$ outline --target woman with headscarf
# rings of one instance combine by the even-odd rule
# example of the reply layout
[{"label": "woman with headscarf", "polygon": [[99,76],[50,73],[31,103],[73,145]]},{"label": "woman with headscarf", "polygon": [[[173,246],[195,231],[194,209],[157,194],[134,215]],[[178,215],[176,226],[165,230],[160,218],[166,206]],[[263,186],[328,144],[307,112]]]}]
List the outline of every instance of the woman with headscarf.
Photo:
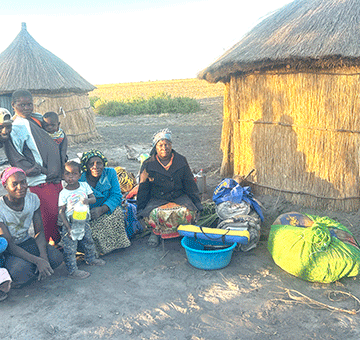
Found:
[{"label": "woman with headscarf", "polygon": [[[37,195],[27,191],[28,187],[25,173],[22,169],[14,167],[9,167],[2,172],[1,177],[1,182],[8,193],[0,198],[0,235],[6,239],[8,246],[4,254],[4,266],[8,271],[12,279],[15,286],[20,287],[28,283],[37,278],[40,279],[51,275],[54,271],[63,261],[63,257],[59,250],[46,243],[40,208],[40,201]],[[34,232],[34,238],[30,230],[33,226]]]},{"label": "woman with headscarf", "polygon": [[164,239],[178,237],[177,227],[181,224],[191,224],[195,222],[196,212],[202,210],[200,195],[192,173],[185,157],[177,153],[172,147],[171,131],[167,129],[163,129],[154,134],[153,138],[151,156],[143,164],[140,171],[140,181],[137,199],[138,219],[143,218],[146,225],[153,228],[153,232],[148,241],[149,246],[155,247],[159,244],[160,238]]},{"label": "woman with headscarf", "polygon": [[130,246],[130,242],[127,236],[125,229],[124,214],[121,206],[122,200],[122,196],[120,187],[115,169],[107,167],[107,160],[103,153],[98,150],[92,150],[84,152],[81,158],[81,164],[83,172],[79,181],[86,182],[91,186],[97,203],[90,205],[90,213],[91,217],[90,226],[94,241],[98,254],[106,254],[116,249],[123,248]]}]

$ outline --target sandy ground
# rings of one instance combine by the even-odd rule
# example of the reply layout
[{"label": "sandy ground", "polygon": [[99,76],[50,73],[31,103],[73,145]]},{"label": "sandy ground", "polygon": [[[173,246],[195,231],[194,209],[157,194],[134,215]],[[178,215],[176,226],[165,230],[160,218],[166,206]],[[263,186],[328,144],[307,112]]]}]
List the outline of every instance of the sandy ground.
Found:
[{"label": "sandy ground", "polygon": [[[265,221],[262,227],[262,237],[258,247],[247,253],[234,252],[230,265],[220,270],[210,271],[199,270],[189,264],[179,239],[165,241],[165,251],[161,247],[153,249],[147,247],[145,238],[135,239],[129,248],[113,252],[103,258],[108,262],[105,267],[81,267],[91,272],[91,278],[79,281],[68,278],[63,267],[51,277],[19,290],[11,290],[8,299],[0,304],[0,339],[186,339],[190,340],[215,339],[360,339],[359,316],[325,309],[314,309],[308,304],[297,303],[285,293],[291,289],[329,305],[350,309],[359,307],[351,300],[333,302],[328,299],[327,292],[341,290],[360,297],[358,278],[347,278],[332,284],[316,284],[303,281],[288,274],[275,265],[266,247],[270,225],[280,213],[292,211],[301,211],[330,217],[343,223],[357,235],[359,216],[357,212],[351,213],[311,210],[291,205],[280,197],[263,196],[258,198],[264,206]],[[196,170],[206,169],[209,196],[221,179],[218,172],[221,161],[221,154],[219,150],[222,116],[222,101],[218,98],[201,101],[202,111],[198,114],[181,116],[175,114],[158,116],[105,118],[97,116],[97,128],[102,137],[90,143],[74,145],[69,150],[70,158],[76,157],[77,153],[92,148],[99,148],[109,157],[111,165],[120,165],[136,173],[140,163],[127,159],[125,145],[131,146],[138,152],[149,151],[152,134],[161,127],[168,127],[173,131],[174,149],[186,156],[191,167]]]}]

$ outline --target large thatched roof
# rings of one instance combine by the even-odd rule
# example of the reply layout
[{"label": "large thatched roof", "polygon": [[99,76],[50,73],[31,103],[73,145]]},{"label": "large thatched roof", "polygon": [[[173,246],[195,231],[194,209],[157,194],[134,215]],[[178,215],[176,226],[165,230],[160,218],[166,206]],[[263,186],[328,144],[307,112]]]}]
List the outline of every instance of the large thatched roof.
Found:
[{"label": "large thatched roof", "polygon": [[295,0],[266,18],[245,35],[243,39],[229,50],[210,66],[199,73],[198,77],[212,82],[227,81],[230,75],[240,72],[251,72],[264,70],[279,69],[285,67],[299,70],[310,69],[329,69],[337,67],[360,65],[360,5],[359,0]]},{"label": "large thatched roof", "polygon": [[20,88],[27,89],[33,93],[52,93],[75,92],[89,92],[96,88],[83,78],[67,64],[37,43],[31,35],[27,31],[25,23],[22,23],[22,28],[20,32],[7,49],[0,54],[0,94],[10,93]]}]

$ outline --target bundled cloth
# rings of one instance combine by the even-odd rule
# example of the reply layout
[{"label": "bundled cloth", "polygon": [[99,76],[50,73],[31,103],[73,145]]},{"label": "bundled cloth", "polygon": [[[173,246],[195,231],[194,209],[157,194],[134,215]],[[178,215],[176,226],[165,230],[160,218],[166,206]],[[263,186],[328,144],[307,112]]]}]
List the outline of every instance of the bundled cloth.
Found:
[{"label": "bundled cloth", "polygon": [[250,239],[247,245],[239,244],[239,249],[243,251],[248,251],[256,247],[260,239],[260,231],[261,221],[263,221],[263,216],[260,205],[253,197],[250,187],[241,187],[238,182],[230,178],[226,178],[216,188],[213,195],[213,200],[216,205],[216,212],[220,219],[220,222],[217,227],[222,229],[239,230],[248,230],[250,235]]},{"label": "bundled cloth", "polygon": [[360,248],[358,243],[348,229],[341,224],[327,217],[321,217],[313,215],[307,215],[295,212],[291,212],[279,216],[273,224],[270,231],[268,242],[268,249],[272,256],[275,263],[285,271],[299,278],[312,282],[330,283],[338,280],[344,277],[358,276],[360,268]]},{"label": "bundled cloth", "polygon": [[136,185],[136,179],[134,175],[130,172],[126,171],[126,169],[122,167],[118,166],[114,168],[116,172],[122,194],[130,192]]},{"label": "bundled cloth", "polygon": [[137,234],[143,231],[143,227],[141,223],[137,220],[136,216],[137,212],[137,208],[135,202],[132,200],[123,200],[122,205],[123,210],[124,214],[125,227],[126,233],[129,239],[133,237]]}]

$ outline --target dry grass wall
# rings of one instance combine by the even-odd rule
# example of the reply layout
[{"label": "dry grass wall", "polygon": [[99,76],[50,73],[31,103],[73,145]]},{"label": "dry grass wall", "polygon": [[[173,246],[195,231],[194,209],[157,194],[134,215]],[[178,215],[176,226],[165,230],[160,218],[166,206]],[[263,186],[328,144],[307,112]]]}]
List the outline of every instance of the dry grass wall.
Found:
[{"label": "dry grass wall", "polygon": [[87,94],[79,94],[69,93],[71,94],[43,95],[45,96],[37,95],[34,96],[34,111],[43,114],[49,111],[53,111],[59,114],[61,110],[60,107],[65,113],[65,115],[61,114],[59,116],[61,124],[61,127],[66,133],[70,142],[84,142],[99,136],[96,130],[93,110],[90,105],[89,99]]},{"label": "dry grass wall", "polygon": [[256,191],[265,194],[283,193],[288,200],[304,205],[316,207],[320,206],[344,210],[354,210],[359,208],[359,150],[360,122],[360,77],[358,69],[336,74],[306,73],[288,74],[285,69],[284,74],[256,74],[244,76],[232,77],[225,90],[222,148],[224,155],[222,167],[223,174],[235,173],[243,176],[256,169],[251,179],[256,185]]}]

